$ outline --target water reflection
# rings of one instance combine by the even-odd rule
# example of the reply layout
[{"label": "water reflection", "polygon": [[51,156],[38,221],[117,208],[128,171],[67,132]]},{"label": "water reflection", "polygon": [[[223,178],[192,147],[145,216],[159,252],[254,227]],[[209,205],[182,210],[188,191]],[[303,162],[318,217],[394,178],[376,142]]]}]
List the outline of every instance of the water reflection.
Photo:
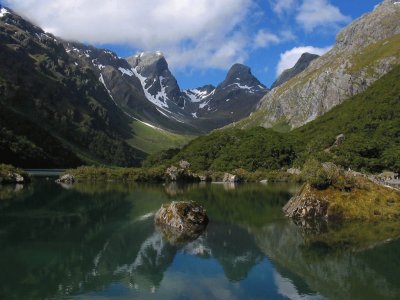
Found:
[{"label": "water reflection", "polygon": [[[0,276],[0,299],[59,299],[69,296],[79,299],[104,298],[110,299],[153,298],[171,299],[206,298],[231,299],[322,299],[397,299],[400,294],[400,260],[398,256],[400,244],[396,239],[399,229],[398,224],[353,224],[335,228],[326,228],[317,234],[308,232],[282,217],[281,209],[296,187],[281,185],[240,185],[230,190],[221,185],[210,184],[181,186],[173,185],[126,185],[111,183],[106,184],[76,185],[71,189],[65,189],[50,182],[40,181],[34,184],[30,193],[14,195],[0,211],[0,266],[3,271]],[[205,233],[191,243],[172,245],[153,226],[153,215],[163,202],[190,199],[200,202],[205,206],[211,220]],[[390,238],[395,241],[380,244]]]}]

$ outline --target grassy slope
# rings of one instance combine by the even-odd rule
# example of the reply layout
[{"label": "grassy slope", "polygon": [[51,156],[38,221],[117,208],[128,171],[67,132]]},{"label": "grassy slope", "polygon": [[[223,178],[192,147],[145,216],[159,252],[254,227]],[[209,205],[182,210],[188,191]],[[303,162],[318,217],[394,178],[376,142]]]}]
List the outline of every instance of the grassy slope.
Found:
[{"label": "grassy slope", "polygon": [[[350,99],[316,120],[288,133],[280,133],[273,130],[258,127],[247,130],[242,130],[231,128],[217,131],[209,135],[198,138],[192,141],[177,154],[168,161],[164,156],[157,162],[154,156],[151,157],[153,164],[174,162],[180,159],[185,159],[191,162],[194,170],[211,170],[224,171],[242,168],[251,171],[266,169],[278,169],[295,165],[301,166],[307,158],[317,158],[324,161],[330,160],[347,167],[355,169],[376,172],[386,169],[396,171],[400,171],[400,65],[374,84],[365,92]],[[343,144],[326,151],[335,141],[335,137],[341,133],[345,134],[346,138]]]},{"label": "grassy slope", "polygon": [[153,128],[142,123],[138,121],[132,121],[130,125],[133,130],[135,134],[130,138],[127,141],[128,144],[137,149],[141,150],[146,153],[151,154],[165,149],[181,147],[190,141],[195,136],[186,135],[182,135],[174,133],[161,129]]}]

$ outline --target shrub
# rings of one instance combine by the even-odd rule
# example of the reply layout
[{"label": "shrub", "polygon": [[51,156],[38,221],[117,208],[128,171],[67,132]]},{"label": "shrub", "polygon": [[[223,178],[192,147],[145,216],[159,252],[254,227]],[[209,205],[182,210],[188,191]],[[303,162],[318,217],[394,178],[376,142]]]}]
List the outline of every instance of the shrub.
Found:
[{"label": "shrub", "polygon": [[310,184],[313,187],[321,190],[325,189],[331,185],[332,183],[332,178],[333,172],[328,171],[323,167],[321,163],[314,159],[310,159],[304,164],[302,174],[303,180]]}]

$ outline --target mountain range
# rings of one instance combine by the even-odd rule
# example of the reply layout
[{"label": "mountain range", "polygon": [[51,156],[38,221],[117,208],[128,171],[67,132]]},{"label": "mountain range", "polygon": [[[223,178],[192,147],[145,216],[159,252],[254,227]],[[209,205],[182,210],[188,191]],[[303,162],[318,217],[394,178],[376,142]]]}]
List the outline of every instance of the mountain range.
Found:
[{"label": "mountain range", "polygon": [[168,63],[162,53],[143,53],[124,59],[110,51],[75,42],[65,41],[46,32],[7,8],[2,7],[0,15],[0,105],[2,142],[0,146],[3,161],[27,167],[47,166],[62,167],[94,162],[124,166],[138,166],[147,154],[168,147],[181,145],[191,138],[241,119],[251,113],[268,90],[252,74],[248,67],[238,64],[233,65],[225,80],[216,87],[210,85],[195,89],[182,91],[168,67]]}]

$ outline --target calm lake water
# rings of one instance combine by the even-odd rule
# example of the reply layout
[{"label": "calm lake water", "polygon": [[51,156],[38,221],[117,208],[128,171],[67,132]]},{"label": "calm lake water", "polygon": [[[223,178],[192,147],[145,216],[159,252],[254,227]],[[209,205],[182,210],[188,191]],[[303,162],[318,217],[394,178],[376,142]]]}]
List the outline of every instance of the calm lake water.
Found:
[{"label": "calm lake water", "polygon": [[[138,185],[106,184],[76,185],[72,187],[63,187],[43,178],[26,187],[18,186],[0,187],[0,299],[251,299],[400,299],[400,228],[398,223],[365,224],[361,223],[347,224],[333,228],[322,224],[311,226],[299,226],[284,218],[281,209],[298,187],[289,185],[243,185],[237,186],[217,184],[203,185]],[[207,210],[210,220],[207,230],[196,240],[186,244],[174,245],[163,238],[153,225],[153,214],[165,202],[190,199],[200,202]]]}]

